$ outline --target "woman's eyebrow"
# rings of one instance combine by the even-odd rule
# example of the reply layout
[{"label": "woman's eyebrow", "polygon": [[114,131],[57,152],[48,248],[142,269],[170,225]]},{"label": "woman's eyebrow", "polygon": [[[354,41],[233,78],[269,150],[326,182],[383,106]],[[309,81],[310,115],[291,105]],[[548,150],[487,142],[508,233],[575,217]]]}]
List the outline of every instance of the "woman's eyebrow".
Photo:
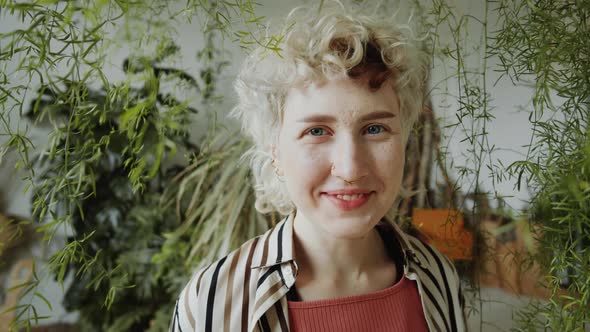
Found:
[{"label": "woman's eyebrow", "polygon": [[[320,122],[324,123],[335,122],[337,121],[335,117],[330,115],[312,115],[303,118],[297,121],[298,122],[310,123],[315,122]],[[392,118],[396,117],[396,114],[388,111],[377,111],[365,115],[360,118],[360,121],[364,121],[375,120],[379,119]]]},{"label": "woman's eyebrow", "polygon": [[396,117],[396,114],[393,113],[388,111],[378,111],[367,114],[361,117],[361,121],[365,121],[381,119],[392,118]]}]

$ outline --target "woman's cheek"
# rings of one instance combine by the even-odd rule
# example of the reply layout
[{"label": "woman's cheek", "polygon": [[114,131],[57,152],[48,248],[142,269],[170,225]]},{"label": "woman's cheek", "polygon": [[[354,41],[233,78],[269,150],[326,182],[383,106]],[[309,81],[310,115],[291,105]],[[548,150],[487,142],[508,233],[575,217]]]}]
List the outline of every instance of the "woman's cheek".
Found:
[{"label": "woman's cheek", "polygon": [[392,174],[389,176],[400,177],[403,175],[403,170],[405,163],[405,155],[404,151],[401,147],[401,144],[391,144],[380,147],[373,152],[376,169],[378,169],[385,174]]},{"label": "woman's cheek", "polygon": [[328,159],[329,155],[320,145],[311,145],[302,147],[289,156],[290,162],[289,166],[299,177],[295,180],[301,183],[318,181],[318,178],[326,176],[326,170],[330,170],[330,163]]},{"label": "woman's cheek", "polygon": [[321,155],[321,152],[324,148],[322,144],[318,144],[306,142],[303,140],[294,145],[296,146],[292,149],[293,157],[297,156],[296,159],[303,161],[317,161],[319,156]]}]

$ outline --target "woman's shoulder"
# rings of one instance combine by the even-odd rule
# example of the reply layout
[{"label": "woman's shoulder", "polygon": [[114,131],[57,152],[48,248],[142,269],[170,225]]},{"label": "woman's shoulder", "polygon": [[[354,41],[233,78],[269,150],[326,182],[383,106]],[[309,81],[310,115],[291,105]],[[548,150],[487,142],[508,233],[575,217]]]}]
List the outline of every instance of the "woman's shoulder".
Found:
[{"label": "woman's shoulder", "polygon": [[[433,246],[416,237],[406,234],[403,236],[407,239],[408,247],[408,256],[412,272],[416,274],[417,278],[421,281],[422,287],[431,296],[430,300],[425,302],[427,309],[433,319],[444,322],[448,330],[465,330],[466,322],[466,317],[463,309],[465,306],[465,301],[462,290],[461,280],[453,262]],[[440,311],[440,308],[449,308],[446,310]]]},{"label": "woman's shoulder", "polygon": [[264,233],[249,240],[225,256],[213,262],[198,267],[179,295],[175,309],[175,319],[183,326],[190,326],[194,328],[196,322],[202,321],[208,312],[217,315],[226,308],[225,302],[228,298],[236,300],[255,290],[256,282],[259,272],[256,268],[268,253],[268,240],[272,235],[274,227]]},{"label": "woman's shoulder", "polygon": [[238,278],[244,278],[250,274],[252,268],[260,261],[260,257],[264,255],[263,250],[264,242],[269,236],[272,229],[245,242],[239,247],[220,259],[207,264],[203,264],[195,270],[192,277],[185,287],[185,292],[188,288],[199,297],[205,291],[204,287],[211,287],[211,284],[215,284],[218,289],[229,281],[236,282]]}]

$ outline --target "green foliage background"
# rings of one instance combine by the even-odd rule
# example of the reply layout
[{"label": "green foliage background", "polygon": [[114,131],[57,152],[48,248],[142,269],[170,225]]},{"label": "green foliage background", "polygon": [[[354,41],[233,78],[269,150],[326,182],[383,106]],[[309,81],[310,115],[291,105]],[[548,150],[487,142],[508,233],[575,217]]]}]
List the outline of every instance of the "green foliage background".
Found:
[{"label": "green foliage background", "polygon": [[[63,305],[69,310],[79,310],[81,329],[88,331],[161,331],[167,327],[175,297],[197,264],[219,256],[269,227],[268,222],[254,211],[247,167],[237,162],[246,144],[221,127],[219,137],[205,138],[197,146],[190,142],[189,125],[194,121],[195,105],[207,109],[215,106],[217,77],[226,65],[220,43],[223,37],[246,47],[263,44],[270,50],[277,50],[275,37],[261,37],[249,31],[259,29],[260,19],[253,14],[253,3],[246,1],[131,2],[121,1],[39,1],[28,3],[2,1],[0,8],[19,18],[26,27],[0,35],[3,72],[0,77],[2,133],[5,139],[1,152],[19,152],[20,160],[16,166],[27,172],[27,180],[33,192],[33,214],[46,241],[50,241],[63,228],[68,236],[65,247],[50,257],[50,271],[61,284],[70,274],[75,280],[67,290]],[[170,65],[181,49],[175,43],[175,22],[186,23],[194,19],[199,20],[204,44],[195,56],[201,64],[198,78]],[[27,118],[35,125],[43,124],[52,127],[47,150],[32,154],[34,147],[21,120]],[[109,53],[121,46],[132,50],[123,65],[125,80],[115,81],[105,75]],[[26,301],[15,308],[17,319],[13,327],[17,329],[42,322],[35,306]],[[52,304],[37,290],[40,280],[36,272],[33,280],[16,288],[41,299],[51,310]],[[178,150],[188,155],[184,162],[176,166],[171,160]],[[239,170],[229,167],[219,167],[220,163],[238,165]],[[237,198],[231,188],[243,188]],[[223,236],[226,240],[220,248],[217,240]],[[28,103],[27,94],[34,94],[33,101]],[[213,199],[203,199],[213,191]],[[226,201],[224,206],[213,204]]]},{"label": "green foliage background", "polygon": [[[457,87],[459,94],[451,96],[457,99],[459,106],[455,113],[455,121],[446,128],[451,132],[460,132],[460,142],[466,144],[467,163],[457,166],[448,158],[443,161],[459,175],[459,181],[474,184],[468,188],[459,188],[464,192],[480,193],[487,189],[489,199],[503,200],[505,193],[498,193],[495,186],[501,182],[512,182],[516,190],[527,187],[533,195],[525,212],[511,211],[529,220],[537,251],[528,259],[540,263],[547,279],[538,281],[549,289],[552,295],[548,302],[534,302],[518,314],[518,331],[585,331],[590,325],[590,212],[589,208],[590,192],[588,173],[590,160],[588,116],[590,112],[590,50],[588,35],[589,31],[590,1],[516,1],[512,0],[482,1],[482,12],[477,15],[466,13],[458,6],[445,1],[415,1],[422,9],[422,18],[430,32],[434,32],[430,47],[434,58],[441,58],[451,63],[454,71],[445,81],[447,86]],[[527,114],[532,130],[526,153],[521,160],[505,165],[495,158],[499,149],[490,142],[488,134],[495,121],[496,110],[489,80],[492,72],[500,72],[503,79],[508,79],[516,86],[530,87],[533,92],[530,99],[523,99],[521,111]],[[493,188],[482,188],[479,183],[484,173],[490,176]],[[482,215],[484,207],[477,203],[471,208],[474,216]],[[499,213],[506,212],[501,205]],[[451,39],[441,38],[449,34]],[[524,271],[528,264],[525,260]]]},{"label": "green foliage background", "polygon": [[[540,226],[539,253],[535,258],[548,270],[548,286],[555,293],[548,303],[532,307],[530,311],[521,313],[522,330],[544,329],[549,330],[583,331],[590,326],[590,135],[589,119],[590,109],[590,20],[590,1],[539,1],[532,3],[506,3],[499,7],[499,14],[510,18],[503,22],[502,29],[496,38],[494,51],[502,61],[502,69],[515,81],[532,81],[535,90],[530,118],[534,131],[527,159],[510,165],[507,170],[518,177],[517,184],[527,183],[535,192],[532,202],[531,218],[534,224]],[[531,319],[530,312],[542,315],[546,321]],[[564,292],[558,294],[560,287]]]},{"label": "green foliage background", "polygon": [[[190,143],[187,128],[193,118],[195,100],[190,100],[177,90],[167,90],[167,84],[177,85],[197,96],[196,104],[206,107],[216,100],[216,78],[224,69],[218,36],[246,48],[257,44],[279,53],[281,37],[259,34],[263,18],[255,15],[255,4],[250,1],[67,1],[40,0],[27,2],[0,0],[0,10],[20,19],[24,26],[0,35],[0,124],[2,139],[0,157],[9,152],[20,155],[16,167],[26,172],[33,198],[34,215],[47,242],[63,227],[69,236],[66,246],[51,257],[51,271],[61,283],[70,272],[77,280],[68,291],[66,306],[80,308],[82,324],[86,330],[165,330],[174,297],[196,266],[216,258],[276,222],[273,216],[260,216],[253,208],[248,168],[236,161],[248,144],[226,131],[222,136],[208,136],[196,145]],[[466,165],[450,165],[461,176],[472,180],[475,186],[462,191],[480,193],[479,181],[486,168],[495,181],[511,181],[517,186],[528,185],[535,194],[525,215],[542,230],[537,239],[540,249],[536,258],[547,271],[547,285],[554,293],[549,302],[532,305],[520,314],[520,330],[581,331],[590,324],[590,205],[590,144],[588,137],[590,54],[588,23],[590,1],[514,1],[508,0],[484,1],[484,12],[477,18],[442,0],[401,2],[416,5],[424,30],[430,32],[429,46],[434,57],[451,61],[454,72],[444,83],[458,87],[456,121],[448,129],[459,128],[469,157]],[[527,154],[521,161],[506,166],[494,159],[495,148],[486,135],[496,119],[487,77],[492,70],[502,72],[516,84],[533,87],[532,106],[525,108],[534,129]],[[166,63],[177,53],[175,22],[189,22],[197,19],[207,42],[197,56],[204,69],[196,78]],[[146,53],[131,54],[124,65],[125,80],[115,82],[103,73],[110,52],[121,44]],[[48,122],[52,128],[46,152],[34,154],[25,118]],[[32,304],[20,304],[15,327],[29,327],[42,319]],[[37,290],[38,277],[19,288],[51,305]],[[170,162],[177,151],[187,152],[188,158],[179,166]],[[475,50],[465,46],[474,33],[481,38]],[[480,60],[474,68],[467,59],[475,54]],[[142,303],[129,311],[129,303]],[[105,313],[99,321],[95,312]]]}]

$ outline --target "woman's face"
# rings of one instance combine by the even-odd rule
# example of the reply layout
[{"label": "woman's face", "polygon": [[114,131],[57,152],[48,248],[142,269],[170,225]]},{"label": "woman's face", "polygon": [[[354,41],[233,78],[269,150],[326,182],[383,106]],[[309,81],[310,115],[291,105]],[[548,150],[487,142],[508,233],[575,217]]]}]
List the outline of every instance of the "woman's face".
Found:
[{"label": "woman's face", "polygon": [[341,238],[358,238],[367,234],[392,206],[399,192],[405,158],[398,99],[388,80],[376,91],[370,91],[364,80],[338,79],[319,84],[292,88],[286,100],[276,153],[289,195],[300,214],[315,228]]}]

